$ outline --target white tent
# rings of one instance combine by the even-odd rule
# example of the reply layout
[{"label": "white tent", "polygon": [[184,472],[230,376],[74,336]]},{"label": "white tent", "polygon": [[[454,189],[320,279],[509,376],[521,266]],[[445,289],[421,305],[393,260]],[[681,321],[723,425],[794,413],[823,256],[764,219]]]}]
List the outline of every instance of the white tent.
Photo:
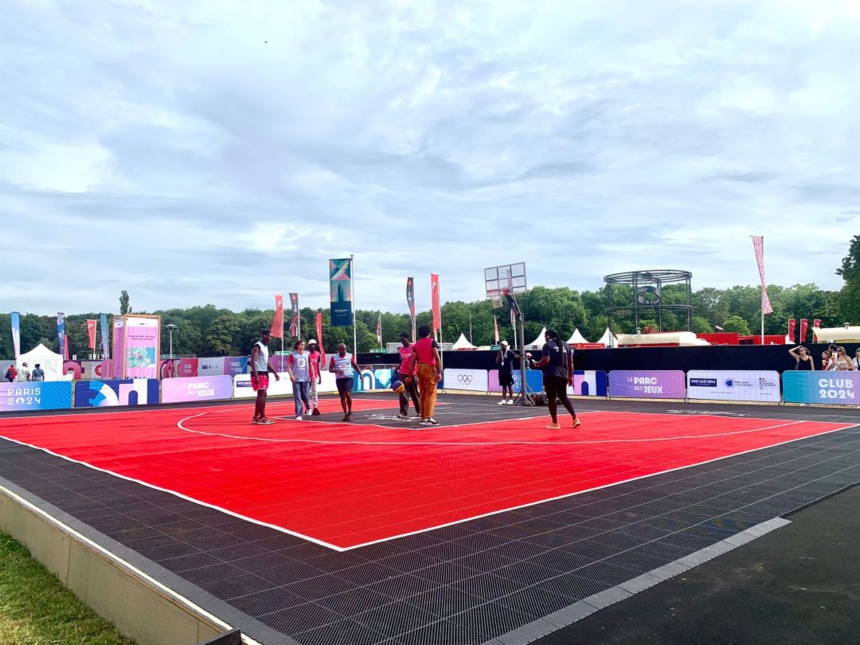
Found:
[{"label": "white tent", "polygon": [[617,346],[617,339],[607,326],[603,336],[596,342],[602,344],[608,348]]},{"label": "white tent", "polygon": [[475,350],[478,348],[468,341],[462,332],[457,341],[453,344],[452,349],[455,350]]},{"label": "white tent", "polygon": [[45,373],[45,381],[54,381],[63,380],[63,358],[59,353],[55,353],[41,343],[29,352],[20,355],[17,361],[18,368],[26,361],[31,372],[35,369],[36,364],[40,364],[41,368]]},{"label": "white tent", "polygon": [[579,331],[576,327],[571,337],[567,340],[567,344],[571,345],[572,344],[577,344],[590,343]]},{"label": "white tent", "polygon": [[813,327],[814,342],[820,343],[827,342],[860,342],[860,326],[853,326],[849,325],[847,326],[832,328],[821,328]]},{"label": "white tent", "polygon": [[546,327],[543,327],[541,331],[535,340],[525,346],[526,350],[538,349],[542,349],[546,342],[545,337]]}]

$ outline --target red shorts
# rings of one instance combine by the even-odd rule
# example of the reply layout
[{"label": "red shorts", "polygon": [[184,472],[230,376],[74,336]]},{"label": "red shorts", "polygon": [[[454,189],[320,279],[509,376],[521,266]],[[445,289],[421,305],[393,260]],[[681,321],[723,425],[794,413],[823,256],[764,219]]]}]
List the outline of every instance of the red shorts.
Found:
[{"label": "red shorts", "polygon": [[252,373],[251,377],[251,381],[252,387],[255,392],[262,390],[264,391],[268,389],[269,382],[269,378],[267,373],[258,373],[258,375],[256,378]]}]

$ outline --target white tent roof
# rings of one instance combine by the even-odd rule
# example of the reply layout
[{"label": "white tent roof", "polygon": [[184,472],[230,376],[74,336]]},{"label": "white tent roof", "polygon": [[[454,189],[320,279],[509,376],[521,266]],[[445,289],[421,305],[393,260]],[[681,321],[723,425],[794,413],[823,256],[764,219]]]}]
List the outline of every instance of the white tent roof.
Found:
[{"label": "white tent roof", "polygon": [[455,350],[473,350],[478,348],[468,341],[462,332],[457,341],[454,343],[452,348]]},{"label": "white tent roof", "polygon": [[860,341],[860,326],[849,326],[845,327],[829,328],[819,328],[813,327],[813,334],[815,342],[856,342]]},{"label": "white tent roof", "polygon": [[617,340],[615,336],[608,327],[607,327],[603,335],[596,343],[602,343],[606,347],[617,347]]},{"label": "white tent roof", "polygon": [[589,342],[579,331],[576,327],[571,337],[567,340],[567,344],[576,344],[587,343]]},{"label": "white tent roof", "polygon": [[17,361],[19,367],[26,361],[29,368],[32,372],[36,364],[40,364],[45,373],[45,381],[52,381],[63,380],[63,359],[61,355],[52,351],[41,343],[29,352],[20,355]]},{"label": "white tent roof", "polygon": [[543,327],[541,331],[535,340],[531,343],[526,345],[525,349],[542,349],[546,341],[545,342],[545,337],[546,327]]}]

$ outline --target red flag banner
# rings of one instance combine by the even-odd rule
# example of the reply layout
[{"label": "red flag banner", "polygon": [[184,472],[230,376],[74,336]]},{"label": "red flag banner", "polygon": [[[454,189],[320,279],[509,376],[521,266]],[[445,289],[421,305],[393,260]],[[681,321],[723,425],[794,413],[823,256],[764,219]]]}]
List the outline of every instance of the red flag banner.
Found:
[{"label": "red flag banner", "polygon": [[431,299],[432,309],[433,327],[434,337],[437,331],[441,331],[441,312],[439,286],[439,274],[431,274]]},{"label": "red flag banner", "polygon": [[321,354],[321,365],[326,365],[326,359],[322,335],[322,329],[323,317],[322,312],[317,312],[316,317],[316,329],[317,339]]},{"label": "red flag banner", "polygon": [[798,343],[804,343],[805,341],[808,328],[808,319],[801,319],[800,324],[800,333]]},{"label": "red flag banner", "polygon": [[764,267],[763,244],[763,236],[752,236],[753,243],[757,262],[760,275],[762,295],[762,314],[769,314],[773,313],[773,310],[767,294]]},{"label": "red flag banner", "polygon": [[283,336],[283,295],[275,295],[275,303],[276,303],[274,319],[271,328],[270,333],[271,337],[280,338]]},{"label": "red flag banner", "polygon": [[377,346],[381,348],[382,346],[382,323],[381,312],[379,312],[376,330]]},{"label": "red flag banner", "polygon": [[95,348],[96,338],[97,320],[93,320],[87,319],[86,322],[89,341],[89,345],[90,349],[94,351]]},{"label": "red flag banner", "polygon": [[813,328],[820,328],[821,326],[822,320],[820,319],[814,319],[813,322]]}]

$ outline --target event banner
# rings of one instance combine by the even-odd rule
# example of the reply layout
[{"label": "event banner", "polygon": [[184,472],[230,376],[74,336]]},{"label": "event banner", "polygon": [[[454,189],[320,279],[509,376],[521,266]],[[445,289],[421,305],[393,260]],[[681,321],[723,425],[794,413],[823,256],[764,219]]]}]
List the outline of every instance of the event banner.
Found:
[{"label": "event banner", "polygon": [[[528,389],[534,392],[541,392],[543,389],[543,376],[541,370],[536,370],[526,369],[526,378]],[[498,370],[490,370],[488,376],[488,392],[501,392],[502,390],[498,380]],[[514,369],[512,374],[514,382],[513,389],[514,394],[521,392],[521,373],[519,369]]]},{"label": "event banner", "polygon": [[783,399],[787,403],[831,404],[860,406],[860,373],[856,372],[833,371],[825,372],[801,371],[783,371]]},{"label": "event banner", "polygon": [[89,343],[89,347],[93,352],[95,349],[97,324],[97,320],[93,319],[87,319],[86,322],[87,331]]},{"label": "event banner", "polygon": [[708,370],[690,370],[687,375],[688,399],[710,400],[780,402],[780,385],[779,372],[773,371]]},{"label": "event banner", "polygon": [[159,375],[159,368],[160,316],[147,316],[131,315],[126,317],[124,356],[125,362],[125,376],[132,378],[144,378],[157,379]]},{"label": "event banner", "polygon": [[113,329],[113,351],[115,360],[113,362],[113,377],[117,379],[122,379],[125,377],[124,370],[124,362],[122,357],[124,356],[124,344],[125,318],[118,316],[114,318]]},{"label": "event banner", "polygon": [[206,377],[206,376],[225,375],[225,357],[210,357],[208,358],[202,358],[198,359],[198,375]]},{"label": "event banner", "polygon": [[350,258],[345,259],[333,259],[329,261],[330,279],[331,325],[335,327],[349,326],[353,324],[352,297],[352,262]]},{"label": "event banner", "polygon": [[283,295],[275,295],[275,313],[270,331],[270,335],[274,338],[282,338],[284,334],[283,329]]},{"label": "event banner", "polygon": [[452,390],[463,390],[487,393],[489,385],[488,371],[479,369],[465,369],[445,368],[444,375],[445,389]]},{"label": "event banner", "polygon": [[16,360],[20,355],[20,312],[11,312],[11,322],[14,356]]},{"label": "event banner", "polygon": [[229,376],[220,376],[166,379],[162,383],[162,403],[172,403],[231,399],[233,394],[233,378]]},{"label": "event banner", "polygon": [[301,334],[299,308],[299,300],[298,293],[293,293],[289,293],[291,309],[290,332],[291,337],[295,338],[299,338]]},{"label": "event banner", "polygon": [[225,357],[224,362],[224,375],[234,376],[238,374],[242,374],[247,372],[248,368],[249,357],[245,356],[238,357]]},{"label": "event banner", "polygon": [[679,370],[656,370],[638,371],[614,370],[609,373],[609,395],[613,398],[657,398],[680,399],[686,398],[686,387],[684,371]]},{"label": "event banner", "polygon": [[110,345],[108,333],[108,319],[107,314],[101,314],[100,319],[103,359],[106,360],[110,358]]},{"label": "event banner", "polygon": [[57,329],[59,353],[61,357],[68,358],[66,350],[66,341],[64,317],[64,313],[58,311],[57,316]]},{"label": "event banner", "polygon": [[567,386],[567,393],[574,396],[592,396],[605,397],[607,394],[607,376],[606,372],[600,371],[589,371],[575,370],[573,377],[573,386]]},{"label": "event banner", "polygon": [[67,381],[58,382],[40,382],[0,383],[0,412],[28,411],[58,409],[70,409],[72,405],[72,383]]},{"label": "event banner", "polygon": [[75,383],[75,394],[75,408],[154,405],[159,404],[159,381],[155,379],[125,379],[123,380],[91,381],[79,381]]},{"label": "event banner", "polygon": [[439,274],[431,274],[431,297],[432,319],[432,324],[434,335],[435,336],[437,332],[441,332],[441,308],[440,301]]},{"label": "event banner", "polygon": [[[269,397],[282,396],[292,394],[292,385],[287,372],[281,373],[279,371],[280,380],[276,379],[274,374],[269,373],[269,386],[267,392]],[[233,394],[234,398],[241,399],[255,398],[257,395],[252,386],[251,382],[251,378],[249,374],[241,374],[233,377]]]},{"label": "event banner", "polygon": [[353,391],[359,392],[375,390],[386,389],[390,387],[393,377],[393,369],[389,368],[382,368],[373,370],[369,369],[362,370],[361,373],[354,378]]}]

